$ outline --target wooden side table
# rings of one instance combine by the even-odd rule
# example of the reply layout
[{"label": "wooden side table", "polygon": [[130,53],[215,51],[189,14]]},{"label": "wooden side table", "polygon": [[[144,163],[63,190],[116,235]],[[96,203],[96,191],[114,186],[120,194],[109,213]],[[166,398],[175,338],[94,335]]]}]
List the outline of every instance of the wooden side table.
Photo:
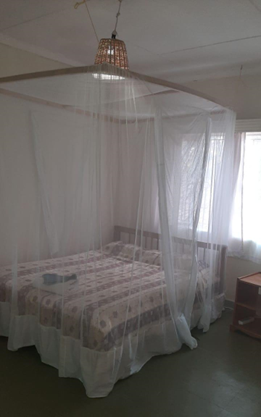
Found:
[{"label": "wooden side table", "polygon": [[[233,331],[239,330],[253,337],[261,339],[261,271],[253,274],[237,278],[236,295],[233,318],[233,322],[229,329]],[[239,321],[248,322],[244,324],[240,324]]]}]

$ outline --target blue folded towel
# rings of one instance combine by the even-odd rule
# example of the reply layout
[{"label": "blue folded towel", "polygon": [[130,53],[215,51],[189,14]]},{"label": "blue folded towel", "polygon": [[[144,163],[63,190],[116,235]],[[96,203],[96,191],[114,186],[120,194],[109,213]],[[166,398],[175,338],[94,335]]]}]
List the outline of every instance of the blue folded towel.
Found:
[{"label": "blue folded towel", "polygon": [[44,284],[49,285],[66,282],[70,280],[75,280],[77,279],[77,275],[75,274],[73,274],[69,276],[61,276],[57,274],[53,273],[45,273],[47,274],[43,274]]}]

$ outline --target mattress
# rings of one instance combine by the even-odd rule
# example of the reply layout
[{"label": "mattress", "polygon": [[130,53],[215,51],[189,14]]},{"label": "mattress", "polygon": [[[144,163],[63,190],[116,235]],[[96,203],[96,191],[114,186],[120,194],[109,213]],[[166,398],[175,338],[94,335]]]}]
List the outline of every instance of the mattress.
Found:
[{"label": "mattress", "polygon": [[[166,284],[164,278],[164,273],[159,262],[153,263],[151,257],[143,257],[143,261],[138,260],[139,253],[135,253],[133,263],[133,252],[125,245],[123,249],[119,254],[114,251],[98,250],[66,257],[26,263],[22,263],[17,266],[17,281],[16,288],[17,316],[37,316],[39,323],[45,327],[51,327],[61,330],[63,336],[81,340],[82,346],[93,350],[108,351],[113,347],[121,344],[123,338],[130,334],[136,334],[141,330],[145,330],[154,324],[159,324],[171,319],[166,294]],[[0,271],[0,302],[7,302],[11,303],[13,290],[12,267],[2,267]],[[60,275],[77,274],[77,279],[58,286],[39,286],[42,275],[48,272],[56,273]],[[188,281],[188,277],[185,271],[177,270],[177,284],[179,301],[184,298]],[[197,296],[197,304],[199,296],[206,287],[208,271],[203,269],[198,277]],[[160,257],[152,257],[154,261]]]}]

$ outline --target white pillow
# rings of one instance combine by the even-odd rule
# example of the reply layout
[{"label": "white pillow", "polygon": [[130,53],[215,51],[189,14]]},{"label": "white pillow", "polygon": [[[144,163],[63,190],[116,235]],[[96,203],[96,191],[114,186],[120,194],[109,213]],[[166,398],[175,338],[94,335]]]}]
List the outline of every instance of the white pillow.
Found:
[{"label": "white pillow", "polygon": [[133,259],[137,261],[140,260],[142,254],[142,250],[141,247],[138,247],[132,244],[123,244],[122,248],[121,246],[121,251],[119,252],[118,257],[131,261]]},{"label": "white pillow", "polygon": [[107,255],[116,256],[118,255],[124,245],[122,241],[115,241],[117,242],[112,242],[108,244],[107,244],[103,247],[102,248],[102,252]]},{"label": "white pillow", "polygon": [[162,263],[162,259],[161,252],[157,250],[144,250],[142,254],[142,259],[141,261],[145,263],[154,265],[161,266]]}]

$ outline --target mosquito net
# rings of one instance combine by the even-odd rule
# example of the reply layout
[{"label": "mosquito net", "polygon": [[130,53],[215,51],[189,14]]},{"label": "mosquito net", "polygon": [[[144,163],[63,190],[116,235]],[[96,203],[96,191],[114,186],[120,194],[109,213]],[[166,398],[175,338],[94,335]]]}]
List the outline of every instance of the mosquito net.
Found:
[{"label": "mosquito net", "polygon": [[87,395],[93,397],[107,396],[116,381],[138,371],[154,355],[176,352],[184,342],[191,348],[198,346],[190,331],[197,325],[206,331],[212,321],[221,315],[224,297],[224,280],[228,214],[230,210],[234,116],[232,112],[212,102],[162,82],[109,66],[103,65],[92,67],[54,72],[35,77],[2,81],[0,87],[0,122],[1,126],[0,153],[1,238],[0,249],[0,334],[8,337],[8,348],[14,351],[24,346],[35,345],[43,362],[58,368],[59,375],[79,378],[85,386]]}]

